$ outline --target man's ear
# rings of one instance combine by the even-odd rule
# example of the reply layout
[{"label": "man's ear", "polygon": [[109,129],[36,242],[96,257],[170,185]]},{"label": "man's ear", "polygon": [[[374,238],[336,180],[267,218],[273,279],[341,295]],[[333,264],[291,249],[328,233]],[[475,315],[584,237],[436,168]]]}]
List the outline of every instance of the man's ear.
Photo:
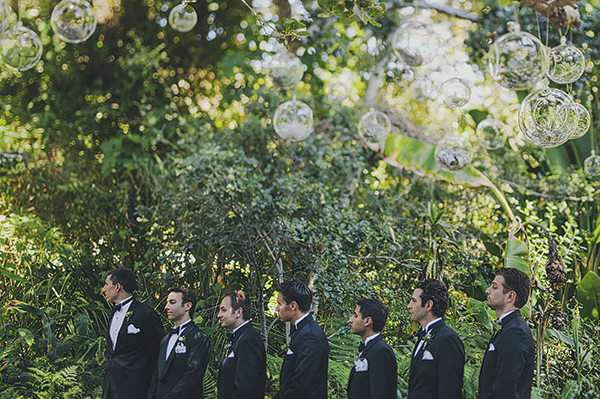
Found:
[{"label": "man's ear", "polygon": [[516,292],[514,291],[509,291],[507,294],[507,303],[512,303],[516,302],[517,296]]},{"label": "man's ear", "polygon": [[289,305],[291,309],[292,310],[294,311],[298,309],[298,305],[296,301],[291,301]]},{"label": "man's ear", "polygon": [[186,311],[190,311],[192,307],[192,303],[190,302],[185,302],[183,306]]},{"label": "man's ear", "polygon": [[373,323],[373,319],[369,316],[365,318],[364,319],[364,326],[367,327],[371,326],[372,328]]},{"label": "man's ear", "polygon": [[238,308],[234,311],[235,315],[235,316],[239,318],[243,316],[243,309],[244,308],[240,307]]},{"label": "man's ear", "polygon": [[114,286],[115,286],[115,290],[116,292],[120,292],[123,288],[121,284],[119,283],[115,283]]},{"label": "man's ear", "polygon": [[433,307],[433,302],[434,301],[431,300],[427,301],[423,307],[426,311],[431,311]]}]

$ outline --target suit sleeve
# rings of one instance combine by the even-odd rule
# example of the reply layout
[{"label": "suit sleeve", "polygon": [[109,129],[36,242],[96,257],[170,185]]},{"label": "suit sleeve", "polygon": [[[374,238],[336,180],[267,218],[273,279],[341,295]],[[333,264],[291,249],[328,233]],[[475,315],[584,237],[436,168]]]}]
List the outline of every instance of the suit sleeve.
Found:
[{"label": "suit sleeve", "polygon": [[[464,346],[459,337],[455,335],[450,335],[443,343],[439,356],[438,371],[438,384],[439,390],[437,398],[442,399],[455,399],[463,397],[462,390],[463,386],[465,355]],[[509,396],[502,398],[505,399]]]},{"label": "suit sleeve", "polygon": [[157,399],[156,395],[157,395],[158,375],[158,369],[159,368],[155,367],[152,377],[147,396],[147,399]]},{"label": "suit sleeve", "polygon": [[513,396],[517,389],[517,385],[521,377],[526,361],[525,357],[527,352],[526,344],[528,341],[527,332],[522,330],[514,329],[512,334],[506,336],[502,345],[497,345],[497,349],[496,374],[492,386],[492,390],[489,399],[504,399]]},{"label": "suit sleeve", "polygon": [[194,335],[187,338],[190,342],[187,347],[188,353],[186,370],[178,383],[173,388],[169,394],[164,397],[164,399],[178,399],[188,397],[196,397],[198,389],[202,387],[203,380],[209,358],[209,341],[205,334],[198,331]]},{"label": "suit sleeve", "polygon": [[306,383],[308,381],[313,381],[317,380],[316,375],[319,368],[319,364],[320,360],[324,354],[325,349],[317,337],[313,334],[305,334],[297,346],[296,360],[294,372],[289,388],[285,393],[279,392],[276,398],[281,399],[306,399],[306,395],[313,387]]},{"label": "suit sleeve", "polygon": [[262,342],[252,342],[249,340],[245,342],[240,342],[236,354],[238,367],[236,369],[234,381],[235,389],[231,397],[233,399],[245,399],[247,391],[254,391],[255,386],[262,381],[259,374],[265,366],[261,364],[262,354],[262,347],[257,345],[262,345]]},{"label": "suit sleeve", "polygon": [[369,361],[369,375],[370,397],[377,399],[397,399],[397,364],[395,356],[392,350],[384,349],[386,350],[381,350],[374,354],[371,361]]}]

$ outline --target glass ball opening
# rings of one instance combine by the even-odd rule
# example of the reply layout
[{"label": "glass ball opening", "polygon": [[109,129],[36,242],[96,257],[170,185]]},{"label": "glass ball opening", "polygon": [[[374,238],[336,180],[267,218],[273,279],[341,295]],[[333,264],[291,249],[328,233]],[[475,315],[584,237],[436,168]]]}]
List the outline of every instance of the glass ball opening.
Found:
[{"label": "glass ball opening", "polygon": [[93,6],[88,2],[84,0],[63,0],[55,6],[51,15],[51,25],[55,33],[61,40],[71,43],[80,43],[89,39],[96,30],[97,22],[94,12]]},{"label": "glass ball opening", "polygon": [[169,14],[169,24],[171,28],[177,31],[184,33],[191,31],[196,25],[198,20],[198,16],[195,10],[191,6],[184,4],[180,4],[174,7],[173,7]]},{"label": "glass ball opening", "polygon": [[300,101],[292,100],[281,104],[276,110],[273,117],[273,125],[277,134],[284,139],[292,141],[299,141],[308,137],[313,131],[313,111],[308,105]]},{"label": "glass ball opening", "polygon": [[302,78],[303,74],[303,66],[300,59],[286,50],[283,50],[273,55],[268,67],[268,74],[273,82],[275,84],[283,88],[294,88]]},{"label": "glass ball opening", "polygon": [[401,25],[394,33],[392,37],[392,48],[395,53],[404,60],[404,62],[410,66],[419,66],[424,65],[432,61],[437,54],[440,43],[438,35],[431,29],[424,24],[412,21]]},{"label": "glass ball opening", "polygon": [[548,69],[547,74],[548,78],[557,83],[562,84],[567,84],[577,81],[583,74],[585,70],[585,55],[577,48],[570,45],[562,44],[551,49],[548,54]]},{"label": "glass ball opening", "polygon": [[0,38],[0,57],[7,67],[13,70],[24,71],[31,69],[38,63],[42,56],[43,48],[40,37],[33,31],[22,26],[18,26],[4,32]]},{"label": "glass ball opening", "polygon": [[358,125],[358,131],[365,141],[371,143],[383,143],[389,134],[390,134],[392,126],[390,119],[387,115],[379,111],[369,111],[360,118]]},{"label": "glass ball opening", "polygon": [[531,88],[540,80],[545,76],[547,60],[545,48],[540,41],[532,35],[525,32],[517,31],[503,35],[492,44],[489,55],[489,66],[491,75],[496,82],[507,89],[514,90],[519,90]]},{"label": "glass ball opening", "polygon": [[455,172],[463,169],[469,165],[472,160],[472,147],[468,140],[462,137],[454,135],[448,135],[439,140],[436,146],[435,153],[436,161],[440,168],[449,172]]}]

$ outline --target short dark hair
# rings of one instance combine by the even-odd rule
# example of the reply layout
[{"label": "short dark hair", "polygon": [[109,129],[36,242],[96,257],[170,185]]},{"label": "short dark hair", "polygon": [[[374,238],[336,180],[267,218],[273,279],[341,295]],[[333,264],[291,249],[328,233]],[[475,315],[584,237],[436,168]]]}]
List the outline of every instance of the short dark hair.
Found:
[{"label": "short dark hair", "polygon": [[385,325],[387,320],[388,314],[387,310],[385,306],[379,299],[364,298],[357,301],[357,304],[360,308],[360,313],[363,319],[367,317],[371,317],[373,324],[373,331],[377,332],[381,332]]},{"label": "short dark hair", "polygon": [[234,311],[242,307],[243,312],[242,316],[243,320],[250,320],[252,312],[252,308],[251,301],[243,291],[239,290],[235,290],[226,294],[225,296],[230,298],[232,310]]},{"label": "short dark hair", "polygon": [[421,306],[425,306],[426,303],[431,300],[433,304],[432,309],[432,313],[437,317],[443,317],[449,305],[450,299],[447,288],[441,281],[434,279],[426,279],[416,284],[416,288],[420,289],[424,292],[421,293]]},{"label": "short dark hair", "polygon": [[495,275],[504,277],[503,293],[505,294],[510,291],[514,291],[517,297],[515,301],[515,306],[520,309],[522,307],[526,304],[529,298],[530,290],[530,280],[526,273],[514,268],[500,268],[495,271]]},{"label": "short dark hair", "polygon": [[126,268],[118,268],[108,272],[108,276],[113,284],[119,284],[123,287],[124,291],[130,294],[133,294],[137,287],[137,283],[134,275],[132,271]]},{"label": "short dark hair", "polygon": [[195,295],[193,291],[187,288],[183,287],[171,287],[167,289],[169,293],[173,292],[182,294],[182,305],[189,302],[191,303],[191,307],[189,313],[190,318],[192,318],[196,306],[197,300]]},{"label": "short dark hair", "polygon": [[298,307],[301,312],[309,312],[312,302],[312,294],[309,288],[303,283],[297,280],[293,280],[281,283],[274,289],[281,293],[284,301],[288,304],[294,301],[298,304]]}]

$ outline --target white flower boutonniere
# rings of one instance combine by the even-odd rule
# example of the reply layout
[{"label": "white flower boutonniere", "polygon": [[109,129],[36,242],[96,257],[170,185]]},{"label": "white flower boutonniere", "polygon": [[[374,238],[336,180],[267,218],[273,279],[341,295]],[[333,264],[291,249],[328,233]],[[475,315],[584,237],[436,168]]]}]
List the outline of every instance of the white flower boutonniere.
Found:
[{"label": "white flower boutonniere", "polygon": [[131,311],[130,309],[129,311],[125,313],[125,319],[128,320],[130,319],[133,313],[132,309]]},{"label": "white flower boutonniere", "polygon": [[178,338],[178,343],[180,344],[184,344],[186,339],[186,336],[184,336],[180,335]]},{"label": "white flower boutonniere", "polygon": [[429,332],[423,337],[423,349],[426,348],[429,343],[433,340],[435,335],[433,333]]}]

